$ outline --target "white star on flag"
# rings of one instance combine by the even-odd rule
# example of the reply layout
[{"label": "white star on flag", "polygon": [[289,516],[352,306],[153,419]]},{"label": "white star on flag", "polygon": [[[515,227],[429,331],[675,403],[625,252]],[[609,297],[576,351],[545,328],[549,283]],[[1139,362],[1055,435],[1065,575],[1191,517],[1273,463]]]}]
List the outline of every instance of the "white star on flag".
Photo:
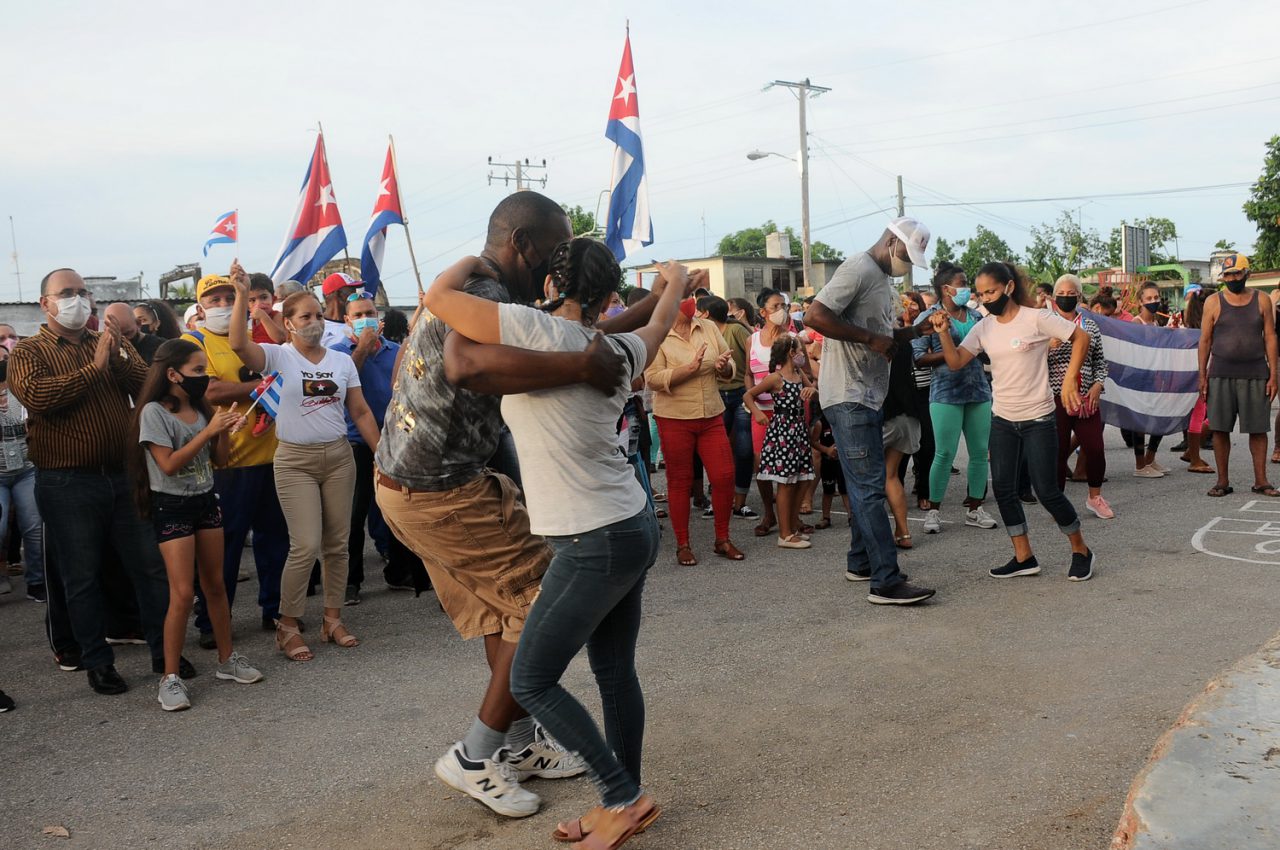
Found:
[{"label": "white star on flag", "polygon": [[389,186],[388,186],[390,178],[381,181],[381,186],[379,192],[379,197],[390,194]]},{"label": "white star on flag", "polygon": [[618,81],[619,85],[619,90],[614,99],[624,99],[624,105],[629,105],[629,100],[630,94],[635,93],[634,78],[634,74],[625,78],[619,77]]},{"label": "white star on flag", "polygon": [[320,196],[315,205],[322,207],[322,215],[327,212],[327,206],[331,204],[336,204],[336,199],[333,194],[331,184],[321,186]]},{"label": "white star on flag", "polygon": [[229,233],[233,233],[236,228],[236,224],[231,220],[229,219],[223,223],[223,230]]}]

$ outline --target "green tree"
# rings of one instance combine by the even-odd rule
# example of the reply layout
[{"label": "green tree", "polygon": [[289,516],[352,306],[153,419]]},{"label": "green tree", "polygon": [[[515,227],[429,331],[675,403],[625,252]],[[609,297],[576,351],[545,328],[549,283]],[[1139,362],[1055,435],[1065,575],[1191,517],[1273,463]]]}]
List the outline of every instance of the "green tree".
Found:
[{"label": "green tree", "polygon": [[1107,260],[1108,247],[1095,230],[1083,230],[1069,212],[1063,212],[1057,220],[1031,229],[1031,242],[1027,249],[1027,268],[1031,276],[1038,282],[1054,283],[1059,276],[1100,265]]},{"label": "green tree", "polygon": [[956,246],[964,249],[957,262],[965,271],[968,278],[972,281],[981,267],[990,261],[1002,261],[1017,262],[1018,258],[1009,245],[997,234],[979,224],[973,237],[965,240],[957,240]]},{"label": "green tree", "polygon": [[[766,256],[766,235],[779,230],[775,222],[770,220],[758,227],[745,229],[726,235],[717,245],[716,256]],[[842,252],[821,241],[811,242],[811,256],[814,261],[829,260],[841,260],[845,257]],[[802,242],[790,226],[782,230],[789,238],[792,256],[799,258],[802,254]]]},{"label": "green tree", "polygon": [[1280,269],[1280,135],[1272,137],[1266,144],[1267,151],[1261,176],[1251,189],[1250,199],[1242,205],[1246,216],[1259,229],[1250,265],[1260,269]]},{"label": "green tree", "polygon": [[1215,251],[1232,251],[1236,250],[1236,245],[1234,242],[1224,239],[1220,239],[1215,243],[1214,248]]},{"label": "green tree", "polygon": [[955,263],[956,260],[953,246],[944,238],[939,237],[936,241],[934,251],[934,267],[935,269],[943,262]]},{"label": "green tree", "polygon": [[[1133,221],[1131,225],[1147,229],[1149,234],[1151,265],[1173,263],[1178,262],[1176,246],[1178,235],[1174,222],[1169,219],[1160,217],[1150,217]],[[1113,266],[1120,266],[1122,262],[1122,227],[1130,222],[1122,219],[1121,226],[1111,230],[1107,246],[1107,262]]]},{"label": "green tree", "polygon": [[171,286],[168,291],[168,296],[170,300],[185,301],[194,301],[194,289],[192,284],[186,283],[175,285]]},{"label": "green tree", "polygon": [[561,204],[562,207],[570,218],[573,236],[588,236],[597,237],[603,234],[597,234],[597,223],[594,213],[584,210],[580,205],[571,207]]}]

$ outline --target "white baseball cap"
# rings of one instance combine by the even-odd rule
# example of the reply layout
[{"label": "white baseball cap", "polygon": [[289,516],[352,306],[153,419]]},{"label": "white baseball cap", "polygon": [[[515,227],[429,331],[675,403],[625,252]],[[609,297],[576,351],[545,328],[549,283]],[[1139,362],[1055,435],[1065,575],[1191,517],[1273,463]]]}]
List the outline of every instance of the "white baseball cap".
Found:
[{"label": "white baseball cap", "polygon": [[925,225],[910,217],[903,217],[892,220],[887,227],[894,235],[905,243],[911,262],[916,266],[928,268],[926,253],[931,233]]},{"label": "white baseball cap", "polygon": [[183,320],[184,326],[190,323],[192,319],[196,317],[199,308],[199,304],[193,304],[188,307],[184,313]]}]

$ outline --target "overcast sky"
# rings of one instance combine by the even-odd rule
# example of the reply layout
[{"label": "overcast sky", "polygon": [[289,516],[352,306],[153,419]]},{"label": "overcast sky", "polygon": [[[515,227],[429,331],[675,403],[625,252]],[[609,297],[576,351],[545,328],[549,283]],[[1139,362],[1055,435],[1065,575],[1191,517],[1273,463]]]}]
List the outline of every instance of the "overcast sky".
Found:
[{"label": "overcast sky", "polygon": [[[44,272],[68,264],[87,275],[145,276],[146,283],[179,263],[195,262],[217,214],[239,208],[242,244],[212,248],[205,270],[224,270],[236,250],[248,269],[270,271],[292,215],[318,121],[323,122],[334,186],[353,257],[359,256],[390,132],[396,136],[401,186],[422,273],[427,280],[457,256],[478,251],[488,213],[507,190],[487,183],[487,158],[548,160],[546,194],[593,210],[609,182],[612,148],[603,135],[629,15],[656,244],[630,259],[703,256],[726,233],[771,219],[800,228],[799,182],[795,165],[777,157],[750,163],[744,154],[755,147],[794,156],[799,148],[795,99],[785,89],[760,90],[768,80],[809,78],[834,90],[811,103],[812,236],[851,253],[875,241],[893,199],[895,173],[906,177],[907,209],[948,240],[967,237],[980,222],[1022,250],[1030,227],[1070,210],[1104,235],[1123,218],[1163,215],[1178,223],[1182,256],[1203,259],[1221,237],[1249,246],[1255,232],[1240,210],[1248,188],[972,207],[925,204],[1102,195],[1250,183],[1259,176],[1265,139],[1280,131],[1280,57],[1270,41],[1280,27],[1280,5],[1272,0],[1138,0],[1134,3],[989,0],[981,4],[804,2],[689,3],[337,2],[200,5],[144,2],[6,3],[4,49],[0,54],[6,131],[0,134],[0,215],[14,217],[26,299],[32,301]],[[393,302],[408,302],[415,289],[402,233],[392,229],[385,267]],[[17,299],[10,261],[0,277],[0,301]]]}]

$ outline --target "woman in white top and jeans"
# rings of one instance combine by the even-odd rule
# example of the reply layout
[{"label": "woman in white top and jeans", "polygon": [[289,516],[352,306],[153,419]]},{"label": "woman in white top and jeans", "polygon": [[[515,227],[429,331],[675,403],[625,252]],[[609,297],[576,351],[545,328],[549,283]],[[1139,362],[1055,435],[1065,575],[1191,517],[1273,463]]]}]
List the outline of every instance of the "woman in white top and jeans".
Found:
[{"label": "woman in white top and jeans", "polygon": [[957,348],[948,332],[950,319],[943,310],[930,317],[934,331],[938,333],[946,366],[957,372],[982,352],[989,354],[993,384],[993,417],[989,444],[993,488],[1001,516],[1013,543],[1014,557],[1005,565],[988,571],[995,578],[1036,575],[1041,570],[1029,544],[1026,521],[1017,486],[1018,470],[1024,459],[1035,494],[1070,540],[1072,556],[1068,579],[1082,582],[1092,577],[1094,556],[1084,541],[1077,512],[1057,484],[1057,429],[1054,395],[1050,387],[1047,356],[1050,339],[1072,342],[1072,354],[1064,379],[1061,397],[1064,408],[1073,415],[1080,411],[1079,376],[1091,341],[1085,331],[1052,312],[1036,309],[1027,291],[1025,276],[1009,263],[993,262],[982,266],[975,280],[975,291],[989,315],[972,328]]},{"label": "woman in white top and jeans", "polygon": [[[607,397],[584,384],[504,397],[501,410],[514,438],[521,463],[532,532],[544,535],[554,554],[523,629],[511,672],[511,693],[556,740],[587,762],[601,791],[602,805],[583,817],[560,825],[555,837],[583,848],[615,848],[655,819],[660,810],[640,786],[640,761],[644,722],[644,702],[634,663],[645,575],[657,556],[659,537],[657,519],[618,442],[618,422],[627,395],[621,374],[619,392]],[[620,270],[611,252],[601,243],[580,237],[557,247],[550,257],[549,295],[555,316],[521,304],[501,304],[469,295],[461,289],[470,275],[492,275],[483,262],[469,257],[442,273],[427,293],[426,308],[457,332],[479,343],[510,345],[543,351],[583,351],[592,340],[600,304],[619,287]],[[643,374],[671,327],[688,280],[682,265],[663,266],[664,292],[647,325],[632,334],[609,335],[608,343],[627,360],[626,384]],[[559,682],[567,667],[585,644],[600,691],[606,724],[603,737],[586,709]]]},{"label": "woman in white top and jeans", "polygon": [[376,450],[380,432],[362,394],[357,368],[349,355],[321,346],[325,325],[323,307],[311,292],[298,292],[285,299],[281,312],[290,341],[283,345],[258,344],[249,337],[247,310],[249,277],[236,262],[230,274],[236,293],[229,333],[230,345],[249,370],[266,375],[279,373],[272,386],[280,396],[275,418],[279,445],[273,462],[276,488],[289,531],[290,547],[281,580],[280,618],[277,624],[277,646],[291,660],[308,661],[315,657],[300,637],[297,619],[305,611],[307,579],[317,558],[322,562],[324,619],[320,638],[348,648],[359,643],[340,621],[348,573],[351,508],[355,482],[355,467],[347,436],[344,406],[370,450]]}]

